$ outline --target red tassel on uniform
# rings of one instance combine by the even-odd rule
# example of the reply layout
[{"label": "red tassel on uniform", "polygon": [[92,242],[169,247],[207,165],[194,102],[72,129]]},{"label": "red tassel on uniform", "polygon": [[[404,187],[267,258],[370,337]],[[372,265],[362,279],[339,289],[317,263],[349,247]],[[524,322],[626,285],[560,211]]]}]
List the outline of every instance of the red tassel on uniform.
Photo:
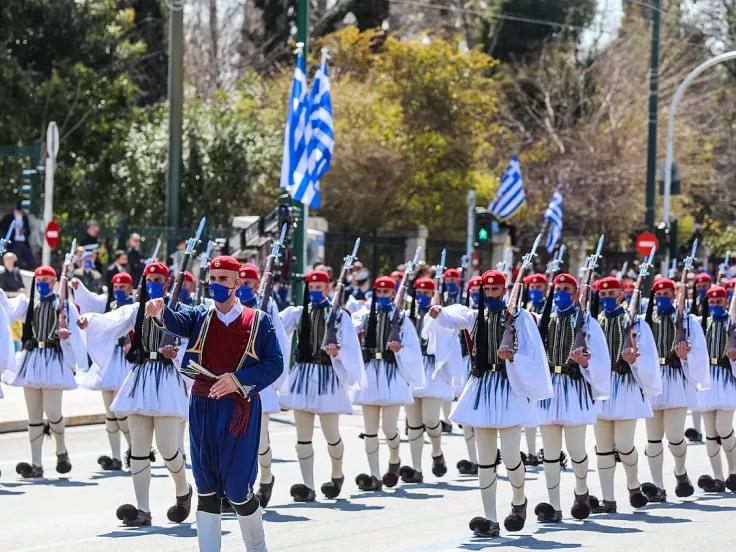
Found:
[{"label": "red tassel on uniform", "polygon": [[[242,398],[240,395],[232,396],[236,401],[236,409],[230,421],[229,428],[230,433],[234,436],[237,437],[241,435],[245,435],[249,421],[251,406],[251,402],[247,399]],[[249,397],[252,398],[259,398],[258,394]]]}]

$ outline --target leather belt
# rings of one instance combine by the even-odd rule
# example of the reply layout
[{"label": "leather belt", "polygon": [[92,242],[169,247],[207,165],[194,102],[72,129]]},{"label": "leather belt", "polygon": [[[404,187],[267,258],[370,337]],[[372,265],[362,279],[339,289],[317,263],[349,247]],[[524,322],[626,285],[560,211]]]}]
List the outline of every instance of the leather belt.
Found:
[{"label": "leather belt", "polygon": [[660,365],[664,365],[668,364],[668,359],[661,357],[659,359],[659,363]]},{"label": "leather belt", "polygon": [[710,359],[710,363],[713,365],[715,365],[719,364],[720,360],[721,359],[711,357]]},{"label": "leather belt", "polygon": [[374,359],[377,360],[383,360],[383,354],[380,352],[376,352],[374,355]]},{"label": "leather belt", "polygon": [[46,347],[46,343],[41,341],[39,342],[37,342],[37,347],[40,349],[45,349]]}]

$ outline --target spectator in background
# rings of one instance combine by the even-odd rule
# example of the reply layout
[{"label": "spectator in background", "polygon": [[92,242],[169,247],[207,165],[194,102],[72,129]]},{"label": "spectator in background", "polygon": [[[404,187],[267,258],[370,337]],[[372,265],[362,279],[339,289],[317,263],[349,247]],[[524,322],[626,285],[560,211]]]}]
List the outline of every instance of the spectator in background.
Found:
[{"label": "spectator in background", "polygon": [[99,294],[103,292],[103,284],[102,275],[95,269],[94,256],[93,252],[85,251],[81,256],[82,267],[74,270],[74,276],[80,280],[89,291]]},{"label": "spectator in background", "polygon": [[[170,256],[172,260],[172,264],[170,268],[170,272],[173,278],[180,268],[181,261],[185,254],[187,242],[184,238],[177,238],[176,243],[176,249]],[[194,260],[191,257],[188,263],[184,270],[191,272]]]},{"label": "spectator in background", "polygon": [[[86,233],[81,237],[78,243],[85,248],[85,250],[92,252],[100,247],[99,240],[100,226],[95,222],[91,222],[88,226]],[[94,259],[95,269],[98,273],[102,273],[103,269],[101,260],[95,255]]]},{"label": "spectator in background", "polygon": [[16,254],[19,266],[24,269],[33,270],[36,266],[36,262],[30,244],[30,226],[29,219],[23,210],[21,203],[18,203],[13,212],[6,214],[0,222],[0,231],[1,237],[5,236],[12,222],[15,221],[14,233],[11,236],[11,241],[8,246],[8,250]]},{"label": "spectator in background", "polygon": [[112,289],[112,280],[115,275],[126,271],[128,261],[126,253],[120,249],[114,252],[114,259],[112,264],[108,266],[105,272],[105,283],[108,287],[108,289]]},{"label": "spectator in background", "polygon": [[144,262],[141,251],[141,235],[134,233],[130,236],[126,255],[128,262],[128,272],[131,276],[133,281],[133,288],[137,287],[144,270]]},{"label": "spectator in background", "polygon": [[12,252],[6,252],[3,257],[3,262],[5,270],[0,276],[0,288],[7,292],[24,292],[25,290],[20,270],[16,266],[17,256]]}]

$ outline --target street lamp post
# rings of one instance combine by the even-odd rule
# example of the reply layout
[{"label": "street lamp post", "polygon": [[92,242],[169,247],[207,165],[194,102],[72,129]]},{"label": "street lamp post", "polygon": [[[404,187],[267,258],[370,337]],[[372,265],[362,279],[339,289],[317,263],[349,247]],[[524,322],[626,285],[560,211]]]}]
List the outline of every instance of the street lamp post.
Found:
[{"label": "street lamp post", "polygon": [[[677,90],[672,100],[669,113],[668,122],[668,137],[667,135],[664,181],[663,220],[669,229],[670,223],[671,196],[673,153],[674,127],[677,106],[685,91],[691,82],[706,70],[716,65],[729,60],[736,59],[736,51],[731,51],[714,57],[708,60],[697,67],[685,78]],[[661,267],[661,273],[666,275],[670,262],[669,251],[666,251]]]}]

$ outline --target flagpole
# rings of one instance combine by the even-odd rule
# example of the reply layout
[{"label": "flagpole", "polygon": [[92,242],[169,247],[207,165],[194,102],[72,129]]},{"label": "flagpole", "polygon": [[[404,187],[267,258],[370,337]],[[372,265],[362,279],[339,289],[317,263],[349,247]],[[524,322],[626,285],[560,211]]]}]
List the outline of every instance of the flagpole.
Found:
[{"label": "flagpole", "polygon": [[[292,200],[294,205],[299,211],[299,220],[294,233],[293,248],[295,257],[294,262],[294,273],[303,275],[306,274],[307,228],[309,212],[308,206],[303,204],[299,201]],[[303,51],[305,66],[305,75],[308,75],[308,42],[309,34],[308,30],[309,12],[309,0],[298,0],[297,41],[303,44]],[[292,287],[292,299],[295,304],[301,304],[304,291],[304,283],[295,283]]]}]

